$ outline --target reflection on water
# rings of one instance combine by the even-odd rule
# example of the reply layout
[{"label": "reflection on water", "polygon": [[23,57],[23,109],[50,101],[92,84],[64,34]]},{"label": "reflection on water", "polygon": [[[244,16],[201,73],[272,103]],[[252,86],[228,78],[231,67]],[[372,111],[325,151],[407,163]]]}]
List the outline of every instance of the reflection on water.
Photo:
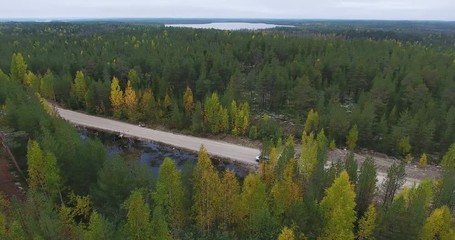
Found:
[{"label": "reflection on water", "polygon": [[253,30],[268,29],[278,27],[293,27],[295,26],[287,25],[280,25],[261,23],[254,23],[232,22],[220,22],[218,23],[194,24],[167,24],[164,26],[169,27],[182,27],[189,28],[208,29],[229,30]]},{"label": "reflection on water", "polygon": [[[171,158],[176,164],[178,169],[182,171],[186,164],[190,164],[195,165],[197,161],[197,153],[192,152],[179,149],[159,143],[142,141],[125,138],[119,138],[117,135],[113,134],[82,129],[79,131],[83,140],[88,136],[95,137],[101,140],[106,147],[109,156],[119,155],[129,161],[133,161],[137,160],[150,167],[156,177],[158,174],[159,168],[166,157]],[[228,169],[235,172],[237,176],[244,177],[248,174],[249,170],[234,163],[211,158],[214,165],[220,172]]]}]

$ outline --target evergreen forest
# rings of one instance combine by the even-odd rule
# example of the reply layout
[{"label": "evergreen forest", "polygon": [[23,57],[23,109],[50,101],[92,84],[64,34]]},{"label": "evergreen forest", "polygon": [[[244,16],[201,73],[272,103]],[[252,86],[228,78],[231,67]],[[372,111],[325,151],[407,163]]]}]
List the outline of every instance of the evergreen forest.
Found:
[{"label": "evergreen forest", "polygon": [[[149,23],[89,22],[14,23],[0,23],[0,130],[2,141],[11,151],[17,166],[13,170],[24,187],[23,195],[13,197],[0,195],[0,239],[294,239],[455,239],[455,38],[450,31],[421,29],[414,31],[383,30],[375,25],[352,29],[348,23],[338,25],[332,22],[318,28],[301,26],[260,31],[230,31],[171,28]],[[230,171],[217,171],[203,145],[199,150],[197,165],[178,170],[175,162],[166,157],[156,177],[146,165],[109,154],[101,141],[95,138],[82,138],[74,126],[60,118],[50,103],[91,114],[203,137],[226,135],[262,142],[262,152],[268,160],[259,162],[257,170],[243,178]],[[384,181],[378,182],[378,170],[372,157],[359,164],[354,158],[354,151],[365,148],[400,158],[387,170]],[[424,168],[428,164],[441,166],[441,176],[437,179],[425,179],[415,186],[406,185],[405,165],[413,162]],[[337,147],[345,148],[350,152],[336,163],[327,165],[328,153]],[[10,157],[1,150],[2,161]]]}]

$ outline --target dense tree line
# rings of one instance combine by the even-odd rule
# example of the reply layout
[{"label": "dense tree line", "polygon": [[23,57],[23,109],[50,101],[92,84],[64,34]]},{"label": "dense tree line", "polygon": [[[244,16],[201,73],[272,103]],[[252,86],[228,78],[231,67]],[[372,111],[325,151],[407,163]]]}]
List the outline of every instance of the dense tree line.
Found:
[{"label": "dense tree line", "polygon": [[[232,171],[218,172],[214,167],[204,147],[199,150],[197,166],[179,171],[173,161],[167,157],[160,167],[158,176],[154,176],[148,167],[125,161],[117,156],[108,158],[102,145],[98,141],[80,137],[70,124],[56,117],[54,110],[31,91],[8,77],[0,80],[1,130],[9,133],[23,132],[22,136],[9,134],[11,141],[16,141],[14,150],[28,170],[27,179],[28,189],[24,200],[14,199],[10,201],[0,198],[0,238],[6,239],[318,239],[453,239],[455,235],[454,200],[455,144],[451,147],[442,159],[443,177],[435,181],[425,180],[417,186],[403,187],[405,175],[403,164],[393,165],[379,190],[385,193],[379,194],[376,184],[376,166],[370,157],[359,168],[349,153],[345,159],[327,167],[328,140],[323,130],[318,132],[302,133],[302,153],[298,159],[294,158],[294,138],[290,135],[283,146],[271,145],[269,161],[261,161],[257,173],[251,173],[243,179],[238,179]],[[355,134],[350,134],[351,146],[356,144]],[[311,129],[312,121],[308,119],[306,129]]]},{"label": "dense tree line", "polygon": [[[327,34],[310,37],[292,37],[271,32],[238,32],[164,28],[157,25],[128,24],[64,23],[38,24],[13,23],[2,25],[0,39],[3,43],[1,47],[0,68],[6,72],[10,69],[12,79],[23,82],[46,98],[56,100],[69,107],[86,110],[92,113],[105,114],[150,123],[168,123],[172,128],[190,129],[194,132],[230,132],[235,134],[258,135],[261,123],[260,111],[285,114],[295,124],[286,129],[300,137],[304,120],[312,108],[319,113],[319,129],[324,128],[328,137],[342,146],[349,130],[356,124],[358,130],[359,146],[398,155],[417,156],[424,152],[431,153],[430,161],[436,161],[455,139],[455,113],[453,93],[455,89],[455,69],[453,52],[391,39],[377,40],[358,38],[343,39]],[[234,99],[239,106],[247,104],[253,114],[245,117],[248,124],[239,129],[241,118],[232,112]],[[216,109],[207,109],[214,92],[221,106]],[[114,80],[118,81],[115,91],[122,91],[123,101],[112,96]],[[411,148],[404,152],[401,146],[402,139],[408,139]],[[191,91],[192,104],[184,98],[188,87]],[[207,110],[212,111],[218,119],[207,119]],[[250,122],[254,123],[254,128],[250,129]]]}]

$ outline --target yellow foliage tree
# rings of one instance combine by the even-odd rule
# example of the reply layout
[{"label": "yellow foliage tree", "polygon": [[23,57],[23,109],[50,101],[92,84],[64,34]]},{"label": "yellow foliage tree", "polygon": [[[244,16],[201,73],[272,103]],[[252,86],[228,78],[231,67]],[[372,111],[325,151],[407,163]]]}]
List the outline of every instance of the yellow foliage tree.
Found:
[{"label": "yellow foliage tree", "polygon": [[39,92],[40,90],[40,84],[41,86],[40,80],[33,72],[29,71],[28,71],[25,77],[25,84],[35,92]]},{"label": "yellow foliage tree", "polygon": [[306,181],[311,178],[317,163],[318,145],[317,141],[314,138],[314,134],[312,133],[311,132],[308,136],[304,130],[302,137],[301,154],[298,163],[299,170],[303,175]]},{"label": "yellow foliage tree", "polygon": [[304,127],[304,132],[309,133],[314,132],[318,129],[319,121],[319,116],[317,112],[312,109],[311,109],[307,117]]},{"label": "yellow foliage tree", "polygon": [[191,114],[194,108],[193,94],[191,89],[188,85],[187,87],[183,97],[183,102],[185,110],[185,111],[187,114]]},{"label": "yellow foliage tree", "polygon": [[61,183],[60,172],[57,166],[57,161],[55,156],[51,153],[47,153],[43,152],[39,145],[37,141],[29,141],[27,148],[27,159],[29,180],[29,184],[30,188],[36,190],[40,190],[44,192],[49,194],[54,197],[60,192],[60,185]]},{"label": "yellow foliage tree", "polygon": [[87,92],[88,89],[86,81],[84,75],[82,71],[77,71],[76,76],[74,80],[74,83],[72,84],[71,93],[74,97],[77,100],[78,104],[84,104],[85,100],[85,96]]},{"label": "yellow foliage tree", "polygon": [[375,206],[371,204],[363,217],[360,219],[359,224],[358,239],[361,240],[370,240],[375,239],[372,237],[375,227],[376,215],[376,211]]},{"label": "yellow foliage tree", "polygon": [[111,86],[110,99],[114,117],[119,118],[122,116],[123,106],[124,103],[123,98],[123,92],[120,87],[119,82],[119,80],[115,77],[113,77],[111,84]]},{"label": "yellow foliage tree", "polygon": [[239,223],[241,219],[240,196],[240,189],[239,184],[234,172],[228,170],[224,172],[224,173],[221,179],[220,192],[219,190],[220,198],[219,212],[220,224],[220,228],[223,230],[233,229],[232,228],[235,224]]},{"label": "yellow foliage tree", "polygon": [[423,153],[419,161],[419,167],[424,168],[427,166],[427,160],[428,162],[427,155],[424,153]]},{"label": "yellow foliage tree", "polygon": [[137,110],[138,102],[137,98],[136,93],[131,84],[131,81],[128,81],[127,84],[124,95],[124,105],[126,109],[126,113],[129,120],[133,121],[137,120]]},{"label": "yellow foliage tree", "polygon": [[447,240],[451,240],[455,239],[455,231],[453,227],[455,223],[455,221],[451,213],[449,208],[447,206],[443,206],[443,207],[435,209],[427,219],[422,229],[420,239],[423,240],[431,240],[436,239]]},{"label": "yellow foliage tree", "polygon": [[286,165],[284,172],[283,179],[276,182],[271,191],[273,202],[274,212],[276,216],[282,217],[284,213],[290,209],[293,205],[302,199],[300,185],[294,182],[295,168],[295,160],[290,160]]},{"label": "yellow foliage tree", "polygon": [[353,234],[354,223],[356,219],[356,213],[354,209],[355,205],[355,193],[349,179],[349,174],[345,171],[343,171],[338,178],[336,178],[332,185],[326,189],[326,194],[320,204],[323,214],[325,226],[324,225],[323,231],[322,240],[333,240],[337,239],[342,240],[350,240],[354,239],[354,232]]},{"label": "yellow foliage tree", "polygon": [[284,227],[278,237],[278,240],[293,240],[295,239],[295,235],[294,232],[291,228],[285,227]]},{"label": "yellow foliage tree", "polygon": [[198,161],[193,175],[194,201],[193,207],[196,214],[196,222],[200,229],[204,231],[209,232],[212,226],[213,226],[218,215],[219,203],[219,190],[220,182],[218,174],[213,165],[204,146],[201,146],[198,156]]}]

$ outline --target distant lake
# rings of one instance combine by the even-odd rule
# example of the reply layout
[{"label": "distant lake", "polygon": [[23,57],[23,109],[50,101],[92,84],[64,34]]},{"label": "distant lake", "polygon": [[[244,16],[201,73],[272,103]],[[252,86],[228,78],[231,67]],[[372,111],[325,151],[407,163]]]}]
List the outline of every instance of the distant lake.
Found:
[{"label": "distant lake", "polygon": [[291,25],[280,25],[261,23],[255,23],[233,22],[219,22],[217,23],[193,24],[165,24],[166,27],[183,27],[187,28],[208,29],[229,30],[253,30],[268,29],[278,27],[295,27]]}]

